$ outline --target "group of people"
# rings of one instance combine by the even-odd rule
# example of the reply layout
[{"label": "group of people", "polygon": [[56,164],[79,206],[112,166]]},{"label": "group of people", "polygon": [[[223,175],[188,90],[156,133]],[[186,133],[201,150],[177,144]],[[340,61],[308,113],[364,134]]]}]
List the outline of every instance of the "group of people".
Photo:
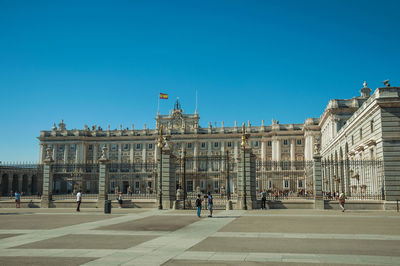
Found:
[{"label": "group of people", "polygon": [[[209,191],[206,197],[205,197],[207,200],[207,205],[209,212],[209,213],[208,217],[212,217],[213,211],[213,198],[210,192]],[[196,200],[197,214],[197,215],[199,218],[201,217],[202,203],[204,200],[199,193],[198,196]]]}]

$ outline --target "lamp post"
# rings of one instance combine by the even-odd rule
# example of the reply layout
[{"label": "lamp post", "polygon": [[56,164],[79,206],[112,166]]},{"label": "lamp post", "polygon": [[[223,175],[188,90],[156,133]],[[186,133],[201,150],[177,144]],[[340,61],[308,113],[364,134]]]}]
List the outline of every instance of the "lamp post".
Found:
[{"label": "lamp post", "polygon": [[161,210],[163,209],[162,202],[162,168],[163,170],[162,161],[162,151],[164,143],[163,142],[162,131],[163,127],[164,126],[160,125],[159,130],[159,135],[157,144],[160,150],[160,162],[159,187],[159,204],[158,209]]},{"label": "lamp post", "polygon": [[247,204],[246,181],[246,153],[245,155],[247,140],[248,136],[246,135],[245,130],[245,123],[243,123],[242,126],[242,141],[241,143],[243,155],[243,197],[242,201],[243,199],[242,205],[243,203],[243,210],[247,210]]}]

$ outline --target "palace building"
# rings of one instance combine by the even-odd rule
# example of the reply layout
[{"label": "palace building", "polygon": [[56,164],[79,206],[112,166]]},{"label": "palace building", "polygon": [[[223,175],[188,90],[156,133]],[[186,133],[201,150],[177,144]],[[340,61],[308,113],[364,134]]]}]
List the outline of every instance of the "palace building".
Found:
[{"label": "palace building", "polygon": [[[318,151],[322,157],[324,184],[324,191],[341,191],[357,194],[367,187],[387,200],[400,199],[400,87],[392,87],[386,82],[386,87],[378,88],[372,93],[365,82],[360,96],[341,100],[335,99],[330,101],[320,118],[307,118],[303,124],[281,124],[273,119],[271,125],[265,125],[263,120],[260,125],[251,125],[249,120],[244,127],[248,137],[248,145],[259,163],[257,167],[258,190],[278,188],[297,193],[306,190],[309,183],[303,169],[297,173],[299,163],[313,160],[313,156]],[[97,125],[89,126],[85,125],[82,129],[68,129],[64,121],[39,134],[40,148],[39,161],[43,162],[47,148],[51,148],[53,160],[60,164],[96,164],[101,155],[101,147],[107,147],[107,156],[111,163],[120,164],[141,164],[142,168],[123,178],[113,181],[111,172],[111,190],[117,187],[125,192],[129,186],[141,193],[155,190],[155,167],[158,156],[157,140],[160,126],[163,125],[163,134],[168,136],[168,145],[175,156],[179,159],[183,154],[190,159],[185,167],[188,177],[186,186],[189,193],[199,187],[203,191],[210,189],[219,192],[227,185],[220,181],[208,184],[200,177],[206,173],[209,177],[215,175],[221,180],[224,173],[228,170],[223,161],[228,159],[234,162],[240,160],[242,125],[225,126],[223,121],[219,127],[213,127],[210,122],[207,127],[201,127],[199,123],[200,117],[196,110],[194,114],[185,113],[178,99],[169,114],[156,114],[156,128],[148,128],[145,124],[142,129],[128,128],[110,129],[110,125],[105,129]],[[350,168],[344,163],[330,166],[329,162],[363,161],[364,160],[379,160],[383,162],[381,174],[376,180],[362,183],[363,178],[373,178],[361,169]],[[218,163],[204,163],[200,158],[221,157]],[[278,185],[272,182],[274,172],[280,171],[282,179]],[[86,185],[88,191],[95,190],[96,183]],[[295,176],[295,180],[286,181],[285,174]],[[61,190],[63,185],[55,183]],[[182,171],[178,166],[177,172]]]}]

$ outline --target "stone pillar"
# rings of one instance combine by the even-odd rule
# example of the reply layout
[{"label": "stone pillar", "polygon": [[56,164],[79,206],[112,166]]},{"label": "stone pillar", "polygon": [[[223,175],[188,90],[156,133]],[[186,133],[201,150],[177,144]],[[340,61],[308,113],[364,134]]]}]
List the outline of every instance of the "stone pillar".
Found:
[{"label": "stone pillar", "polygon": [[314,182],[313,180],[314,186],[313,192],[314,194],[314,208],[317,209],[324,209],[324,201],[322,191],[322,182],[321,161],[321,157],[318,152],[318,154],[314,154],[313,159],[314,159],[313,168],[313,176]]},{"label": "stone pillar", "polygon": [[[172,163],[172,158],[171,152],[168,148],[164,148],[160,155],[161,157],[159,162],[158,160],[158,174],[159,180],[157,181],[158,197],[162,196],[162,209],[172,209],[174,203],[176,199],[175,182],[175,168]],[[161,192],[160,189],[160,177],[161,179]]]},{"label": "stone pillar", "polygon": [[40,144],[40,148],[39,161],[40,165],[42,163],[44,158],[43,159],[44,155],[44,145],[42,144]]},{"label": "stone pillar", "polygon": [[[134,143],[131,143],[130,146],[130,162],[131,164],[134,163]],[[156,150],[157,152],[157,149]]]},{"label": "stone pillar", "polygon": [[87,161],[87,145],[84,143],[82,143],[81,146],[81,163],[86,163]]},{"label": "stone pillar", "polygon": [[[197,171],[198,167],[197,156],[198,158],[198,147],[199,143],[197,142],[195,142],[194,145],[194,156],[193,167],[193,171]],[[195,185],[194,188],[195,190]]]},{"label": "stone pillar", "polygon": [[64,149],[64,163],[68,163],[68,156],[69,148],[69,144],[65,144]]},{"label": "stone pillar", "polygon": [[237,162],[239,157],[239,153],[238,149],[239,151],[238,145],[239,145],[237,141],[235,141],[233,142],[234,146],[234,156],[235,162]]},{"label": "stone pillar", "polygon": [[98,157],[98,145],[99,144],[95,143],[93,145],[93,157],[92,159],[93,163],[97,163]]},{"label": "stone pillar", "polygon": [[80,144],[75,144],[75,150],[76,148],[75,153],[75,163],[80,163],[80,148],[81,150]]},{"label": "stone pillar", "polygon": [[47,156],[45,160],[44,159],[43,170],[43,184],[42,191],[41,204],[41,208],[49,208],[51,204],[52,196],[53,178],[52,165],[54,161],[51,156],[51,150],[49,147],[47,150]]},{"label": "stone pillar", "polygon": [[22,190],[23,176],[21,173],[20,176],[19,174],[17,178],[18,180],[18,190],[21,194]]},{"label": "stone pillar", "polygon": [[241,160],[238,166],[237,190],[238,198],[236,206],[237,209],[257,209],[256,190],[256,172],[255,157],[252,153],[251,148],[242,149],[241,156]]},{"label": "stone pillar", "polygon": [[120,142],[118,145],[118,163],[120,164],[122,160],[122,145]]},{"label": "stone pillar", "polygon": [[108,200],[108,196],[109,184],[108,179],[109,181],[108,170],[108,162],[109,162],[105,156],[104,157],[102,156],[99,160],[99,188],[97,206],[99,208],[103,208],[106,200]]},{"label": "stone pillar", "polygon": [[294,170],[296,169],[295,164],[295,139],[290,139],[290,157],[291,165],[291,169]]},{"label": "stone pillar", "polygon": [[142,163],[145,164],[146,162],[146,147],[147,143],[143,143],[142,150]]}]

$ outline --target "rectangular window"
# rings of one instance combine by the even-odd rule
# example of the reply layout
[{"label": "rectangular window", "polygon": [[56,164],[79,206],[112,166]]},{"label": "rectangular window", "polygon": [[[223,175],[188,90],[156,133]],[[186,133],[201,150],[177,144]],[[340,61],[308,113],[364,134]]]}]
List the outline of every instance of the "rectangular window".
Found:
[{"label": "rectangular window", "polygon": [[206,188],[206,184],[204,180],[201,180],[200,185],[202,190],[203,189],[204,190]]},{"label": "rectangular window", "polygon": [[139,150],[141,149],[141,144],[137,143],[139,144],[136,144],[136,149]]},{"label": "rectangular window", "polygon": [[300,139],[297,140],[297,145],[301,145],[302,144],[302,140]]},{"label": "rectangular window", "polygon": [[360,130],[360,141],[363,137],[362,132],[362,128],[360,128],[359,132]]},{"label": "rectangular window", "polygon": [[206,148],[206,143],[204,142],[201,143],[201,148]]},{"label": "rectangular window", "polygon": [[187,143],[187,148],[190,149],[192,148],[192,143]]},{"label": "rectangular window", "polygon": [[148,149],[151,150],[153,149],[153,144],[151,143],[149,144],[148,145]]},{"label": "rectangular window", "polygon": [[284,145],[288,145],[288,140],[284,140],[283,143]]},{"label": "rectangular window", "polygon": [[354,144],[354,136],[352,134],[351,138],[351,142],[353,146]]},{"label": "rectangular window", "polygon": [[214,147],[217,148],[219,147],[219,142],[214,142]]},{"label": "rectangular window", "polygon": [[232,147],[232,142],[228,142],[227,145],[227,147]]},{"label": "rectangular window", "polygon": [[370,126],[371,134],[374,130],[373,120],[371,120],[370,122]]},{"label": "rectangular window", "polygon": [[59,146],[59,151],[63,151],[64,149],[64,145],[62,144],[60,145]]},{"label": "rectangular window", "polygon": [[140,187],[140,182],[135,182],[135,188],[138,190]]},{"label": "rectangular window", "polygon": [[259,142],[257,141],[256,141],[253,143],[254,147],[258,147],[259,146]]},{"label": "rectangular window", "polygon": [[92,151],[93,149],[93,145],[89,145],[88,148],[89,151]]},{"label": "rectangular window", "polygon": [[289,180],[284,180],[284,188],[287,189],[289,188]]},{"label": "rectangular window", "polygon": [[147,184],[149,188],[152,188],[152,181],[148,181]]},{"label": "rectangular window", "polygon": [[268,147],[272,146],[272,141],[267,141],[267,146],[270,146]]},{"label": "rectangular window", "polygon": [[298,186],[299,188],[303,188],[303,180],[298,180]]},{"label": "rectangular window", "polygon": [[193,192],[193,181],[192,180],[188,180],[187,183],[187,191],[189,192]]},{"label": "rectangular window", "polygon": [[214,183],[214,189],[219,189],[219,180],[215,180]]},{"label": "rectangular window", "polygon": [[272,189],[272,181],[270,180],[268,180],[268,188],[271,189]]},{"label": "rectangular window", "polygon": [[129,148],[129,144],[124,144],[123,148],[124,150],[128,150]]},{"label": "rectangular window", "polygon": [[75,150],[75,144],[71,144],[70,147],[71,150]]},{"label": "rectangular window", "polygon": [[113,151],[117,150],[117,144],[112,144],[111,149]]}]

